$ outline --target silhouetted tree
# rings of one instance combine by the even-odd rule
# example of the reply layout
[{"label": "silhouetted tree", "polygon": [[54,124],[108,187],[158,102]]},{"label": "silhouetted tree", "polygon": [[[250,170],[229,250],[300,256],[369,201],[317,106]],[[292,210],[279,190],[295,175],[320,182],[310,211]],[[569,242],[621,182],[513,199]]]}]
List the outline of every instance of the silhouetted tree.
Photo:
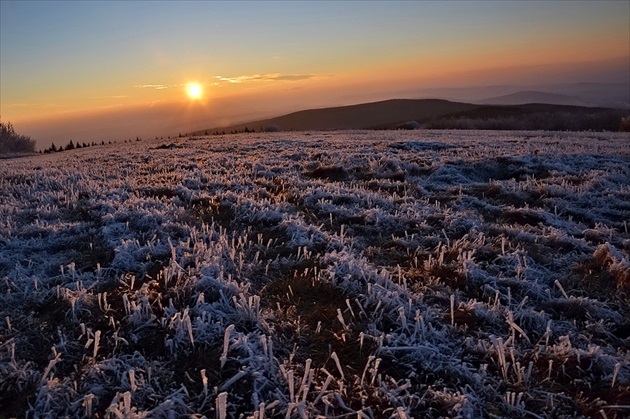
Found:
[{"label": "silhouetted tree", "polygon": [[67,145],[66,145],[65,149],[66,151],[71,150],[75,148],[74,144],[72,140],[71,139]]},{"label": "silhouetted tree", "polygon": [[16,152],[21,153],[30,153],[35,152],[35,140],[27,136],[17,134],[14,129],[11,123],[0,123],[0,154],[5,153],[12,153]]}]

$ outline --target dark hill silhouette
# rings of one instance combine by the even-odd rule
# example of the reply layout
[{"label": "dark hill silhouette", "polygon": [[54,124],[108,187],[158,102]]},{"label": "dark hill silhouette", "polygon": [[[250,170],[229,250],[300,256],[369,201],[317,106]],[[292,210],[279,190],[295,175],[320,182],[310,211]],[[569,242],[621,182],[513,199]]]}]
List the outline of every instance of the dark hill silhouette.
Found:
[{"label": "dark hill silhouette", "polygon": [[539,103],[530,103],[522,105],[479,105],[436,99],[394,99],[385,101],[353,105],[300,111],[273,118],[248,122],[229,126],[211,128],[190,133],[187,135],[201,135],[214,133],[270,130],[291,131],[366,129],[411,129],[419,127],[432,128],[485,129],[503,129],[602,130],[617,131],[620,126],[621,118],[627,115],[628,110]]},{"label": "dark hill silhouette", "polygon": [[246,128],[258,131],[262,128],[277,127],[283,131],[366,129],[377,129],[392,128],[410,121],[415,121],[420,123],[448,114],[467,111],[479,107],[479,105],[468,104],[436,99],[393,99],[384,101],[346,106],[300,111],[273,118],[223,127],[218,127],[197,131],[192,135],[200,135],[206,132],[221,132],[242,131]]}]

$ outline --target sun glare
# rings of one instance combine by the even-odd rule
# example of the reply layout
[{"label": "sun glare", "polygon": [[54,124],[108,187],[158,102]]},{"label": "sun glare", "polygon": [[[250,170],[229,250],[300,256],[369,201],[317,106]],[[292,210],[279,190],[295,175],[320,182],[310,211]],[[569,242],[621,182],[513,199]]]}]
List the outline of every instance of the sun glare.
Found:
[{"label": "sun glare", "polygon": [[203,93],[202,86],[198,83],[188,83],[186,86],[186,92],[190,99],[194,100],[199,99],[200,99]]}]

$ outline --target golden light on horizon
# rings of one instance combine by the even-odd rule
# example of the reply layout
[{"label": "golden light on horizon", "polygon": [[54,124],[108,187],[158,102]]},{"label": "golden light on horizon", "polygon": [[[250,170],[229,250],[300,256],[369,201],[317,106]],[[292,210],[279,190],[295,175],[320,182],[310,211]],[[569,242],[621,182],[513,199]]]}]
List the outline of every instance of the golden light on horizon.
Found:
[{"label": "golden light on horizon", "polygon": [[188,96],[191,100],[197,100],[201,98],[203,94],[203,90],[201,85],[200,84],[195,82],[191,82],[186,85],[186,92]]}]

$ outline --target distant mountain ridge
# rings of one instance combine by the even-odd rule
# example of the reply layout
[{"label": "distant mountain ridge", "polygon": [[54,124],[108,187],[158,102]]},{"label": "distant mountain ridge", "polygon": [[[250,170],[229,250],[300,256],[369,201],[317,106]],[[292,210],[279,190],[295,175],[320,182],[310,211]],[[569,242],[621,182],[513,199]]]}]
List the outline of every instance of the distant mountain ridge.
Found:
[{"label": "distant mountain ridge", "polygon": [[[201,135],[249,131],[299,131],[322,130],[377,129],[415,128],[425,126],[434,128],[453,125],[454,120],[471,122],[464,125],[455,123],[454,127],[467,126],[485,126],[483,121],[494,120],[500,122],[494,125],[503,129],[545,129],[550,126],[560,129],[578,130],[587,129],[617,131],[621,119],[628,111],[619,109],[537,103],[529,103],[525,105],[490,105],[455,102],[439,99],[392,99],[383,101],[344,106],[299,111],[272,118],[225,126],[215,127],[188,133],[188,135]],[[525,100],[527,94],[508,95],[507,100]],[[545,119],[555,119],[553,124],[544,123]],[[584,118],[591,122],[591,126],[583,124]],[[540,97],[539,91],[529,97]],[[542,121],[537,128],[535,121]]]},{"label": "distant mountain ridge", "polygon": [[616,82],[602,83],[584,82],[579,83],[528,85],[504,85],[452,88],[431,88],[414,91],[414,98],[432,98],[437,97],[457,102],[481,104],[500,104],[509,105],[531,103],[541,103],[623,109],[630,109],[630,82],[621,83]]},{"label": "distant mountain ridge", "polygon": [[476,102],[481,104],[500,105],[520,105],[534,103],[560,105],[583,106],[587,107],[596,106],[596,105],[580,97],[541,91],[521,91],[513,93],[486,99]]}]

